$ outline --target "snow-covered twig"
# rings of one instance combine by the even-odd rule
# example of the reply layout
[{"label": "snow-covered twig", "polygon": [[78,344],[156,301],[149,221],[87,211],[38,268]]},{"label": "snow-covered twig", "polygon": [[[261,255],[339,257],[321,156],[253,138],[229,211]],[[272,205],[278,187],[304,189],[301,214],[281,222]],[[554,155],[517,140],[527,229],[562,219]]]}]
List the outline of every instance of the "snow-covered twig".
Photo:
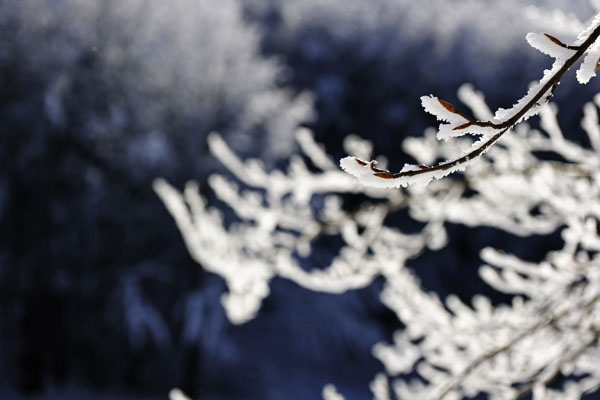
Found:
[{"label": "snow-covered twig", "polygon": [[562,77],[573,64],[585,54],[585,59],[577,73],[578,80],[582,83],[588,82],[600,64],[600,44],[596,43],[600,32],[600,16],[597,16],[586,30],[581,33],[573,45],[567,45],[549,34],[529,33],[526,38],[531,46],[550,56],[555,58],[552,68],[545,71],[542,79],[528,91],[528,93],[509,109],[499,109],[491,121],[478,121],[457,110],[452,104],[433,96],[421,96],[422,107],[428,112],[436,116],[438,120],[447,122],[439,125],[438,140],[470,134],[481,135],[481,139],[474,143],[470,149],[461,157],[432,166],[405,164],[400,172],[394,173],[375,167],[376,161],[366,161],[356,157],[346,157],[340,160],[340,165],[345,171],[358,178],[361,183],[370,186],[385,188],[404,186],[416,183],[427,183],[432,179],[439,179],[455,171],[463,170],[474,160],[481,156],[507,132],[517,124],[538,113],[541,106],[551,98]]}]

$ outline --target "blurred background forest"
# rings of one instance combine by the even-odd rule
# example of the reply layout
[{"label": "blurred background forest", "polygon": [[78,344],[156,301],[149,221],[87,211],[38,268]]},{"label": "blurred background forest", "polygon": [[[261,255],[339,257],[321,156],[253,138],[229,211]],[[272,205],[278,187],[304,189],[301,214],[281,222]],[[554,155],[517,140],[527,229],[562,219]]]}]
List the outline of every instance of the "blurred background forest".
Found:
[{"label": "blurred background forest", "polygon": [[[588,1],[388,0],[105,0],[0,0],[0,398],[109,398],[166,399],[169,388],[180,387],[195,399],[317,399],[325,383],[333,381],[351,399],[369,398],[368,383],[381,366],[369,353],[373,343],[389,338],[400,323],[379,301],[380,281],[363,290],[337,295],[310,292],[278,278],[256,319],[240,326],[230,325],[219,302],[223,281],[194,264],[170,215],[152,189],[152,179],[162,176],[180,188],[190,178],[203,184],[211,173],[224,171],[207,152],[206,134],[217,130],[239,155],[261,158],[269,169],[280,167],[297,151],[293,137],[296,126],[308,126],[333,157],[343,157],[342,139],[353,132],[373,141],[376,154],[387,155],[393,170],[405,163],[400,144],[406,136],[418,136],[435,121],[421,110],[419,96],[433,93],[456,104],[456,89],[466,81],[485,93],[491,108],[510,106],[551,61],[527,45],[524,37],[528,31],[544,31],[570,40],[569,32],[555,32],[550,22],[558,8],[585,21],[597,12],[597,4]],[[419,258],[412,264],[426,286],[442,295],[453,292],[466,299],[485,289],[476,274],[479,248],[490,245],[535,258],[558,244],[552,237],[517,239],[490,229],[467,230],[455,225],[448,248]],[[582,88],[569,73],[556,92],[555,101],[561,106],[560,123],[571,139],[580,137],[581,106],[597,92],[596,82]],[[337,243],[322,242],[312,257],[313,267],[327,264]]]}]

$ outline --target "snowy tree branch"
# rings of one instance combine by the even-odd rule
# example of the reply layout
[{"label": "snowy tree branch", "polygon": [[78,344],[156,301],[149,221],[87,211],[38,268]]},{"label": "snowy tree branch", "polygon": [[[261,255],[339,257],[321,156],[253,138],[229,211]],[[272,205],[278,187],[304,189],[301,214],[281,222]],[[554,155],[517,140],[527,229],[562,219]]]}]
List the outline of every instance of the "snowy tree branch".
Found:
[{"label": "snowy tree branch", "polygon": [[[543,328],[550,326],[559,321],[573,311],[571,308],[566,308],[559,315],[554,315],[555,309],[562,309],[553,304],[547,306],[548,310],[545,316],[541,317],[529,328],[522,331],[512,339],[505,344],[489,352],[482,355],[469,364],[453,381],[445,387],[436,399],[441,400],[449,393],[457,388],[466,378],[470,374],[484,363],[492,359],[498,355],[511,349],[519,342]],[[586,348],[596,343],[600,331],[595,331],[594,338],[568,357],[561,357],[560,361],[551,366],[557,373],[565,363],[575,360]],[[600,294],[576,308],[583,313],[593,307],[600,299]],[[550,381],[556,374],[547,374],[543,374],[549,377],[544,380],[545,384]],[[517,398],[528,393],[528,389],[522,389]],[[528,386],[529,390],[533,390],[533,384]],[[544,373],[545,369],[539,373],[540,374]]]},{"label": "snowy tree branch", "polygon": [[[557,60],[541,82],[510,110],[498,110],[493,118],[480,93],[467,84],[459,89],[459,98],[481,122],[476,121],[449,104],[429,96],[422,99],[425,109],[447,122],[436,131],[428,129],[423,137],[405,139],[403,149],[420,163],[426,164],[438,159],[451,159],[469,140],[437,140],[468,132],[483,136],[473,151],[456,159],[462,167],[475,158],[479,159],[458,179],[437,180],[425,186],[412,186],[402,191],[386,191],[364,185],[340,170],[308,130],[300,129],[295,136],[304,154],[291,159],[288,169],[267,171],[259,160],[241,160],[218,134],[209,135],[209,150],[243,185],[238,185],[221,176],[212,176],[208,183],[216,196],[238,220],[225,223],[222,211],[210,206],[192,182],[181,192],[162,180],[155,180],[154,189],[175,220],[192,257],[207,270],[224,278],[228,288],[221,299],[230,322],[240,324],[255,317],[274,277],[290,280],[307,289],[331,293],[366,287],[378,276],[385,282],[380,301],[394,312],[404,327],[395,332],[392,343],[376,343],[371,352],[386,367],[370,384],[375,400],[408,399],[462,399],[484,394],[491,399],[512,399],[532,394],[534,400],[578,399],[600,387],[600,346],[598,342],[600,327],[600,202],[600,158],[599,95],[584,106],[581,124],[589,139],[589,148],[565,137],[557,120],[557,108],[546,101],[562,75],[581,56],[594,59],[600,21],[598,17],[571,46],[549,35],[528,35],[529,43]],[[530,261],[492,248],[483,248],[479,273],[485,283],[511,300],[495,305],[490,298],[476,294],[468,304],[453,294],[443,298],[422,288],[414,272],[408,267],[419,254],[444,247],[448,240],[446,229],[448,223],[474,227],[491,227],[519,237],[554,234],[562,239],[562,246]],[[370,163],[372,145],[353,136],[345,141],[346,151],[362,158],[350,157],[350,168],[359,175],[364,171],[378,180],[398,182],[398,178],[383,179],[374,174],[391,174]],[[300,265],[317,249],[322,235],[335,235],[340,241],[328,265]],[[396,225],[387,224],[388,216],[401,209],[421,225],[417,232],[405,233]],[[322,391],[323,398],[340,400],[345,397],[331,384]],[[540,130],[517,123],[539,112]],[[539,152],[553,152],[565,161],[550,161],[539,158]],[[585,79],[596,64],[584,61],[580,69]],[[345,203],[349,194],[359,193],[363,204]],[[421,167],[414,167],[401,179],[418,177]],[[505,135],[501,146],[491,146],[512,127],[515,134]],[[432,173],[446,173],[441,164]]]},{"label": "snowy tree branch", "polygon": [[[439,179],[453,172],[463,169],[474,160],[481,156],[507,132],[517,124],[538,113],[541,105],[547,102],[552,96],[562,77],[583,55],[587,53],[586,59],[577,74],[580,83],[586,83],[598,67],[600,52],[596,41],[600,33],[600,18],[596,17],[588,28],[579,37],[574,45],[566,45],[551,35],[531,33],[527,35],[528,42],[534,47],[555,58],[555,62],[550,70],[545,71],[544,76],[530,91],[509,110],[499,109],[491,121],[476,121],[456,109],[452,104],[432,96],[425,96],[421,98],[424,109],[441,120],[450,124],[441,124],[438,133],[438,139],[446,139],[450,137],[461,136],[467,133],[481,135],[481,139],[463,156],[432,166],[406,164],[400,172],[394,173],[374,167],[377,161],[365,161],[355,157],[346,157],[339,161],[342,169],[358,178],[360,182],[366,185],[378,187],[397,187],[417,183],[426,183],[433,179]],[[593,67],[585,63],[588,59],[594,61]]]}]

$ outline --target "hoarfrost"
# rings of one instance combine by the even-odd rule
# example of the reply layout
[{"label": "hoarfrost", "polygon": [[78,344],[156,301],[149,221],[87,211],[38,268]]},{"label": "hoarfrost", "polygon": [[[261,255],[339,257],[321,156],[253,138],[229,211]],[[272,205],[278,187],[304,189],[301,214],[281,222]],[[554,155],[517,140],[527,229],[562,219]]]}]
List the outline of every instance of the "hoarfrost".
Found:
[{"label": "hoarfrost", "polygon": [[[598,101],[586,103],[582,123],[592,145],[592,150],[566,138],[556,120],[557,107],[545,102],[548,91],[538,92],[541,103],[522,108],[538,96],[530,92],[514,109],[501,111],[491,125],[498,133],[480,138],[465,152],[465,137],[449,141],[436,141],[431,129],[423,138],[411,138],[404,147],[412,152],[428,149],[418,161],[459,156],[456,160],[424,171],[420,165],[405,165],[398,174],[379,169],[374,162],[351,156],[339,161],[344,171],[359,178],[358,182],[338,169],[306,129],[295,136],[317,170],[308,169],[302,158],[292,158],[288,171],[267,171],[255,160],[241,161],[218,134],[211,135],[211,150],[236,178],[251,188],[242,190],[218,176],[209,181],[214,192],[241,220],[226,229],[218,212],[207,204],[192,183],[181,193],[164,181],[157,180],[154,187],[176,221],[192,256],[205,268],[223,277],[228,282],[229,296],[237,296],[238,304],[223,302],[232,323],[242,323],[255,316],[274,276],[288,279],[307,289],[335,293],[364,287],[380,276],[384,282],[380,301],[396,314],[403,327],[395,333],[392,344],[377,343],[372,354],[383,363],[386,371],[377,374],[369,385],[375,399],[462,399],[482,395],[497,399],[525,397],[578,399],[600,387],[600,272],[597,267],[600,260],[600,203]],[[512,296],[508,302],[496,304],[480,294],[467,303],[452,294],[443,299],[423,288],[411,268],[407,268],[420,253],[447,245],[447,223],[476,227],[491,227],[522,237],[560,232],[562,246],[533,261],[489,247],[481,251],[480,277],[495,290]],[[325,232],[339,235],[344,242],[329,266],[308,271],[299,267],[294,253],[311,254],[313,241]],[[492,116],[481,95],[471,86],[461,86],[459,97],[480,119]],[[423,99],[425,109],[451,125],[463,122],[462,115],[433,97]],[[386,223],[388,215],[403,209],[424,225],[410,235]],[[539,111],[542,130],[531,129],[526,123],[517,126],[517,134],[503,137],[502,146],[491,146],[515,123]],[[344,207],[344,194],[358,193],[372,200],[350,210]],[[351,142],[364,158],[370,157],[371,145],[354,137]],[[325,400],[344,399],[330,383],[321,391]],[[543,85],[569,61],[557,61],[537,86]],[[316,210],[309,200],[315,196],[326,196],[324,210]],[[417,182],[430,183],[393,191],[364,186],[393,187]],[[557,153],[564,161],[550,161],[539,158],[540,151]],[[432,181],[458,169],[465,169],[459,178]],[[582,43],[600,32],[594,28],[581,35]],[[566,383],[557,389],[554,381],[559,375]],[[494,126],[500,120],[511,121],[507,126]]]}]

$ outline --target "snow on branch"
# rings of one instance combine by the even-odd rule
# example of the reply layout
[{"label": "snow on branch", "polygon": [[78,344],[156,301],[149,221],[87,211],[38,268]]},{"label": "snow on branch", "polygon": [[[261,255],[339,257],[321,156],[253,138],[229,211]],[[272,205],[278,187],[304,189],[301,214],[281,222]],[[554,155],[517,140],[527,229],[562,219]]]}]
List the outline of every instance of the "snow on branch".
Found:
[{"label": "snow on branch", "polygon": [[463,170],[476,159],[480,157],[507,132],[518,123],[524,121],[539,112],[541,106],[551,98],[563,75],[579,59],[585,54],[585,60],[577,72],[578,81],[586,84],[595,74],[596,69],[600,66],[600,41],[596,41],[600,33],[600,16],[596,16],[592,22],[579,36],[573,45],[567,45],[549,34],[529,33],[526,38],[530,45],[555,59],[551,69],[545,71],[541,80],[531,87],[525,96],[509,109],[498,109],[492,119],[487,121],[478,121],[457,110],[452,104],[431,95],[421,97],[421,102],[425,111],[433,115],[443,123],[439,126],[437,137],[441,140],[468,134],[481,136],[461,157],[432,166],[406,164],[399,172],[394,173],[376,167],[376,161],[367,161],[351,156],[340,160],[341,168],[358,179],[363,184],[374,187],[389,188],[421,183],[426,184],[433,179],[439,179],[453,172]]},{"label": "snow on branch", "polygon": [[[379,263],[379,253],[386,253],[398,263],[413,257],[429,246],[443,242],[443,233],[436,222],[427,225],[420,233],[406,235],[393,228],[382,227],[383,218],[405,203],[406,197],[399,193],[392,196],[380,191],[362,187],[346,174],[340,171],[314,139],[308,130],[300,129],[296,136],[300,146],[321,170],[312,173],[301,158],[292,158],[287,175],[279,171],[267,172],[258,160],[241,161],[217,133],[209,136],[209,149],[248,189],[242,190],[235,184],[217,175],[210,177],[209,183],[216,196],[234,211],[239,220],[226,230],[222,212],[209,206],[199,194],[196,183],[189,183],[182,194],[162,179],[154,181],[154,189],[176,221],[192,257],[207,270],[223,276],[229,290],[221,300],[230,320],[235,323],[244,323],[255,316],[263,299],[269,295],[268,284],[273,277],[279,276],[289,279],[308,289],[333,293],[364,287],[372,282],[385,266]],[[300,266],[300,259],[311,253],[311,242],[325,232],[330,235],[340,235],[345,243],[329,266],[307,271]],[[341,213],[338,207],[341,201],[337,194],[362,192],[373,198],[382,198],[387,201],[378,205],[365,205],[351,214]],[[325,195],[323,210],[316,212],[310,204],[311,197]],[[354,140],[352,144],[355,148],[366,145]],[[431,239],[441,235],[438,240]]]}]

